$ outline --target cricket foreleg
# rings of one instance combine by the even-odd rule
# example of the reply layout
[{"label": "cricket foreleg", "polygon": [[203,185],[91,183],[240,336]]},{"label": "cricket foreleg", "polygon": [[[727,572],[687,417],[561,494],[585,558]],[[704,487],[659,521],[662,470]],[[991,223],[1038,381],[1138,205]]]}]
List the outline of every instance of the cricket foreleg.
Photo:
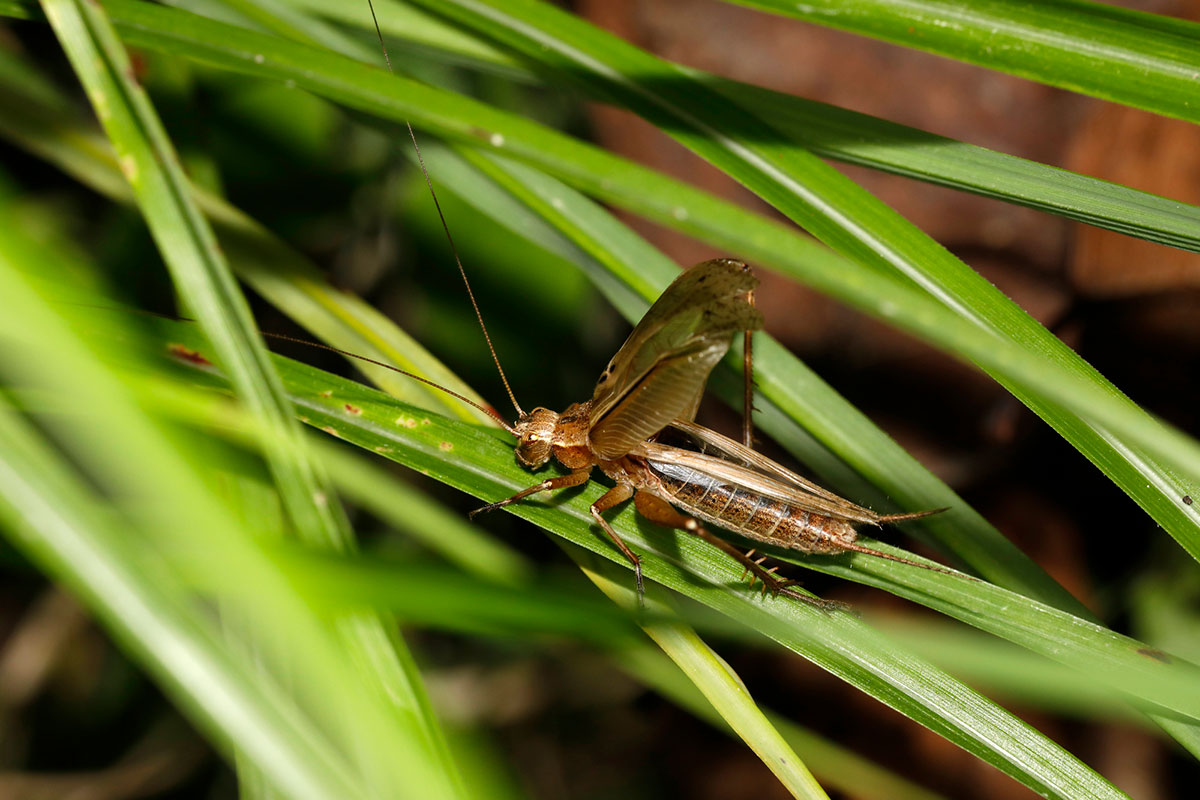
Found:
[{"label": "cricket foreleg", "polygon": [[640,559],[621,538],[601,514],[606,511],[628,500],[635,493],[631,485],[619,483],[590,505],[590,511],[596,521],[605,531],[620,551],[632,565],[634,569],[639,605],[643,604],[644,592],[644,586],[641,568]]},{"label": "cricket foreleg", "polygon": [[591,469],[587,468],[546,480],[518,492],[512,496],[503,500],[495,502],[469,512],[468,517],[473,518],[478,514],[495,510],[517,502],[531,495],[545,491],[550,491],[578,486],[587,482],[590,477]]},{"label": "cricket foreleg", "polygon": [[841,607],[837,604],[787,589],[796,582],[783,579],[773,574],[773,570],[764,569],[759,562],[752,558],[752,552],[745,554],[728,542],[708,530],[695,518],[681,513],[663,499],[644,491],[639,491],[634,498],[636,509],[648,519],[657,524],[691,533],[726,553],[740,563],[755,577],[763,582],[764,589],[776,594],[781,593],[825,610]]}]

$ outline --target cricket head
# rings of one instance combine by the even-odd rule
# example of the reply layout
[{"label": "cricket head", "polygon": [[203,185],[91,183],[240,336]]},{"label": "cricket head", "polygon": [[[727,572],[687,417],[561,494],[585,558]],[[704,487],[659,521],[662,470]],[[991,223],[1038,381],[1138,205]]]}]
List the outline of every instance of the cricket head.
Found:
[{"label": "cricket head", "polygon": [[552,453],[552,445],[559,418],[558,413],[539,406],[529,413],[521,415],[513,427],[514,432],[518,439],[516,450],[517,459],[523,466],[533,469],[541,467],[550,460]]}]

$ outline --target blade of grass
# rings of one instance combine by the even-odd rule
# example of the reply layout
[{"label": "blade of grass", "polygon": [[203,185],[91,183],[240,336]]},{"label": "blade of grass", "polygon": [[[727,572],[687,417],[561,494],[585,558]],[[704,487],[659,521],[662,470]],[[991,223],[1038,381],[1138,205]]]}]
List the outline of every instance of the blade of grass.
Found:
[{"label": "blade of grass", "polygon": [[[1033,208],[1122,233],[1192,251],[1200,251],[1200,208],[1120,185],[969,144],[851,110],[766,89],[697,70],[684,69],[693,80],[710,86],[799,144],[822,157],[863,166]],[[434,58],[449,64],[467,63],[474,68],[494,71],[530,82],[555,81],[554,73],[532,71],[523,62],[481,38],[410,7],[385,0],[375,4],[383,33],[426,58]],[[332,19],[369,30],[373,27],[365,5],[328,0],[290,0],[298,6]],[[400,61],[402,49],[393,55]]]},{"label": "blade of grass", "polygon": [[[1200,696],[1197,668],[1187,662],[1091,623],[983,583],[948,579],[945,575],[856,554],[850,557],[801,557],[787,551],[768,548],[774,557],[896,593],[1074,668],[1084,666],[1087,680],[1157,704],[1180,716],[1200,719]],[[403,439],[411,449],[415,440],[427,439],[414,432],[438,424],[438,420],[426,416],[416,425],[404,424],[416,418],[411,409],[401,410],[396,421],[386,418],[392,413],[373,391],[293,362],[282,361],[282,372],[294,392],[303,385],[306,396],[320,398],[306,403],[310,413],[320,408],[328,426],[310,416],[308,422],[363,446],[373,441]],[[438,447],[448,461],[460,461],[480,475],[476,454],[456,452],[452,438],[438,440]],[[412,450],[389,445],[374,445],[374,451],[407,464]],[[191,335],[191,344],[202,346],[202,341],[176,324],[170,338]],[[874,542],[880,550],[912,558],[912,554]],[[152,396],[169,399],[170,393],[156,386]],[[344,423],[364,421],[364,429],[346,428]],[[218,415],[226,428],[233,420],[227,412]],[[480,488],[455,482],[456,486],[478,494]],[[188,416],[201,420],[214,416],[193,411]],[[356,412],[345,413],[346,398]],[[501,443],[499,452],[510,453]]]},{"label": "blade of grass", "polygon": [[[964,687],[958,685],[927,664],[913,662],[895,643],[882,641],[845,614],[829,615],[790,601],[762,601],[740,581],[740,567],[702,543],[636,522],[631,512],[616,516],[614,526],[643,556],[647,576],[736,618],[786,645],[1030,785],[1054,796],[1120,796],[1067,754]],[[498,498],[528,483],[528,475],[513,463],[511,448],[489,433],[426,414],[414,428],[394,426],[397,404],[370,390],[282,359],[279,363],[308,422],[364,447],[392,447],[387,455],[421,472],[485,498]],[[588,504],[597,498],[599,487],[592,485],[575,497],[553,505],[531,504],[512,506],[513,512],[609,559],[621,557],[592,532]],[[341,404],[331,404],[321,395],[328,390],[349,399],[361,413],[347,414]],[[923,574],[919,580],[959,584],[964,580],[912,568],[903,569]],[[983,584],[968,583],[965,591],[1002,591]]]},{"label": "blade of grass", "polygon": [[[425,757],[423,732],[414,724],[399,727],[377,702],[379,687],[366,688],[363,671],[336,645],[322,623],[264,559],[251,532],[241,529],[207,489],[198,468],[129,395],[128,391],[27,285],[17,270],[35,275],[72,275],[71,261],[44,244],[22,240],[12,227],[0,229],[0,283],[7,305],[0,319],[0,334],[6,342],[0,364],[13,383],[46,387],[66,408],[45,420],[59,435],[59,441],[88,471],[87,478],[106,489],[106,506],[80,507],[78,497],[63,497],[64,507],[91,515],[62,522],[52,516],[34,544],[45,548],[56,572],[99,598],[97,611],[120,631],[127,623],[110,615],[126,609],[107,604],[120,599],[129,605],[129,625],[147,623],[132,632],[156,673],[169,667],[173,679],[192,686],[223,726],[253,724],[264,741],[235,740],[238,751],[263,757],[257,765],[278,785],[297,797],[355,797],[373,786],[389,794],[414,779],[438,796],[452,796],[435,766]],[[237,701],[229,676],[219,673],[232,645],[197,639],[196,630],[171,627],[193,624],[171,613],[183,600],[182,572],[216,586],[243,604],[238,606],[270,645],[281,632],[303,658],[287,671],[309,691],[287,698],[269,684],[254,684],[263,697]],[[313,761],[314,769],[340,757],[349,761],[337,769],[337,783],[326,773],[306,787],[309,770],[288,771],[287,762],[306,755],[286,752],[294,735],[326,752]],[[280,730],[272,731],[270,721],[246,721],[264,703],[287,718]],[[311,721],[290,710],[301,698]],[[190,596],[185,604],[199,614],[206,608]],[[152,618],[160,598],[167,618]],[[122,510],[130,519],[124,523],[109,508]],[[89,342],[96,342],[100,330],[88,329]],[[350,795],[340,789],[348,780],[353,788]]]},{"label": "blade of grass", "polygon": [[[643,630],[684,673],[732,730],[747,743],[794,797],[828,800],[828,796],[805,765],[751,697],[748,689],[728,664],[700,638],[688,624],[670,619],[673,610],[667,593],[649,585],[644,599],[647,612],[665,617],[657,621],[648,620],[642,623]],[[568,553],[603,593],[630,613],[638,610],[640,599],[626,580],[628,572],[577,547],[565,545]]]},{"label": "blade of grass", "polygon": [[[296,438],[294,422],[285,414],[282,391],[267,362],[266,350],[257,339],[251,315],[204,219],[189,199],[184,176],[165,133],[145,93],[129,78],[133,68],[101,9],[65,0],[48,0],[44,5],[48,18],[65,49],[116,151],[117,159],[178,286],[208,332],[244,403],[267,424],[280,431],[280,442]],[[312,500],[324,487],[318,473],[305,464],[298,445],[284,450],[274,444],[267,454],[293,522],[306,539],[344,541],[345,533],[336,503],[321,507]]]},{"label": "blade of grass", "polygon": [[1194,122],[1200,121],[1200,97],[1194,76],[1200,71],[1200,25],[1190,21],[1081,0],[1043,0],[1034,4],[1009,0],[977,0],[965,3],[948,0],[819,0],[800,4],[773,0],[730,0],[735,3],[884,40],[1009,73],[1051,85]]},{"label": "blade of grass", "polygon": [[[848,795],[866,800],[943,800],[940,796],[880,767],[874,763],[775,713],[767,711],[766,715],[794,750],[813,765],[814,772],[823,783]],[[697,716],[723,729],[727,729],[723,721],[708,702],[666,657],[648,647],[638,647],[625,650],[613,656],[618,666],[646,685]]]},{"label": "blade of grass", "polygon": [[[169,140],[146,94],[132,79],[133,69],[102,8],[81,0],[48,0],[42,5],[113,145],[123,171],[180,293],[199,318],[215,345],[218,360],[228,369],[241,401],[278,436],[269,438],[265,455],[291,521],[303,540],[341,549],[352,544],[348,523],[327,479],[307,456],[294,419],[289,415],[283,390],[270,365],[246,304],[205,220],[189,196],[188,185]],[[397,637],[389,633],[379,620],[353,619],[344,622],[344,634],[395,699],[396,711],[421,726],[430,758],[440,765],[450,784],[457,783],[455,768],[411,658]]]}]

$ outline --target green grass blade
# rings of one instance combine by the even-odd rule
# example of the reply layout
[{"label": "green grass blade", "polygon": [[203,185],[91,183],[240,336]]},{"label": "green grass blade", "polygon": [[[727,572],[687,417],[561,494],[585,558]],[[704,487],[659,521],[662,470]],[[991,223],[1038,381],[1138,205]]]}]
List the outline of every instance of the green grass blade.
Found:
[{"label": "green grass blade", "polygon": [[[668,619],[643,622],[643,630],[684,673],[732,730],[749,745],[794,797],[828,800],[828,796],[776,728],[751,697],[747,688],[728,664],[700,638],[688,624]],[[628,571],[578,548],[567,546],[570,554],[594,583],[612,600],[631,612],[637,611],[639,599],[627,579]],[[671,610],[668,594],[650,586],[645,597],[645,608],[651,614],[666,614]]]},{"label": "green grass blade", "polygon": [[[801,146],[825,158],[851,163],[1033,208],[1144,239],[1200,252],[1200,208],[1120,185],[955,140],[851,110],[766,89],[695,70],[685,70],[692,80],[709,85]],[[474,68],[514,75],[526,81],[554,80],[556,75],[532,72],[506,52],[481,39],[405,5],[385,1],[377,4],[380,23],[386,36],[448,64],[466,63]],[[301,7],[346,24],[372,30],[370,14],[359,5],[322,0],[291,0]]]},{"label": "green grass blade", "polygon": [[[131,79],[132,69],[126,54],[101,7],[76,0],[46,0],[45,10],[109,137],[143,215],[180,292],[214,343],[215,357],[229,373],[241,401],[276,435],[268,438],[265,455],[291,521],[302,540],[341,549],[351,545],[352,536],[343,511],[326,477],[308,458],[282,388],[271,367],[247,305],[204,217],[190,198],[188,185],[170,142],[145,92]],[[396,704],[395,710],[420,724],[430,758],[440,765],[450,786],[457,782],[456,770],[408,652],[379,620],[347,619],[344,634],[376,672]]]},{"label": "green grass blade", "polygon": [[[1189,718],[1200,720],[1200,677],[1188,662],[1174,658],[1165,663],[1144,653],[1148,646],[1090,622],[984,582],[967,580],[859,554],[834,558],[800,557],[781,550],[769,550],[774,557],[891,591],[1086,672],[1125,692]],[[528,476],[513,463],[510,450],[496,439],[458,428],[452,436],[448,423],[428,415],[431,424],[398,428],[382,395],[292,362],[284,375],[309,421],[361,446],[396,448],[386,455],[443,480],[452,461],[475,472],[504,468],[494,480],[510,479],[516,489],[528,484]],[[517,505],[515,512],[545,526],[552,510]],[[416,463],[413,448],[435,442],[443,463],[435,464],[422,457]],[[348,415],[340,404],[320,395],[330,389],[362,412]],[[480,497],[481,484],[457,478],[451,484]],[[584,504],[573,498],[570,505],[581,510],[578,518],[591,520]],[[912,554],[872,541],[879,549],[912,558]],[[480,498],[488,501],[503,497],[507,486]],[[469,451],[460,453],[459,440],[473,444]],[[643,536],[634,528],[631,542]],[[616,518],[627,520],[633,515],[628,512]],[[408,449],[399,450],[402,439]]]},{"label": "green grass blade", "polygon": [[[297,438],[294,425],[285,412],[282,391],[267,361],[266,351],[256,336],[252,317],[206,221],[188,197],[187,183],[168,138],[143,90],[128,77],[133,71],[123,50],[101,9],[67,0],[49,0],[45,5],[47,15],[78,74],[116,151],[118,160],[179,289],[210,336],[244,403],[280,434],[280,441]],[[274,444],[268,456],[293,521],[306,540],[344,540],[337,504],[321,507],[312,500],[324,487],[317,473],[306,465],[297,447],[283,449]]]},{"label": "green grass blade", "polygon": [[[323,620],[319,620],[262,554],[254,531],[244,530],[208,488],[206,477],[227,466],[208,459],[204,468],[183,456],[178,442],[138,404],[102,360],[29,287],[23,273],[43,280],[76,273],[76,265],[49,246],[20,239],[14,229],[0,230],[0,291],[6,299],[6,313],[0,316],[0,336],[6,341],[0,365],[9,384],[45,389],[60,405],[44,407],[46,426],[57,433],[56,446],[74,456],[92,485],[104,488],[104,500],[91,503],[49,471],[53,468],[23,439],[29,470],[48,481],[40,486],[12,484],[17,511],[27,512],[25,490],[41,492],[41,506],[72,511],[67,520],[27,513],[23,539],[56,574],[79,588],[108,625],[133,637],[127,642],[146,659],[152,672],[172,684],[186,683],[184,700],[208,707],[201,716],[229,734],[228,746],[255,756],[256,764],[276,785],[296,797],[357,797],[373,787],[389,795],[415,780],[436,796],[453,796],[425,748],[424,731],[414,721],[400,727],[379,703],[383,687],[363,681],[367,673],[336,644]],[[194,581],[227,595],[269,651],[275,668],[283,660],[294,685],[306,688],[289,697],[273,678],[245,684],[256,669],[233,675],[230,658],[240,647],[195,627],[197,619],[212,622],[209,597],[192,591]],[[105,329],[87,326],[87,340],[93,344]],[[290,761],[311,761],[311,769],[293,769]],[[275,709],[266,719],[263,708]]]},{"label": "green grass blade", "polygon": [[[848,795],[866,800],[944,800],[940,796],[878,766],[874,763],[775,713],[767,711],[767,716],[795,751],[811,764],[815,773],[823,783]],[[614,656],[618,665],[642,682],[694,714],[724,729],[724,722],[707,701],[667,658],[648,647],[627,648]]]},{"label": "green grass blade", "polygon": [[873,37],[1009,73],[1051,85],[1194,122],[1200,121],[1200,98],[1194,76],[1200,71],[1200,25],[1189,21],[1082,0],[1042,0],[1034,4],[1009,0],[977,0],[967,3],[946,0],[820,0],[801,4],[770,0],[732,0],[738,4]]}]

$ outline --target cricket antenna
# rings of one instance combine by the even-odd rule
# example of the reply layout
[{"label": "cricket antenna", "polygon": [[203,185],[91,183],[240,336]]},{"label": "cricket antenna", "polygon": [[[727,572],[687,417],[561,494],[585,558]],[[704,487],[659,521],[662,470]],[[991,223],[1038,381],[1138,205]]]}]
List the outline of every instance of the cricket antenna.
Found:
[{"label": "cricket antenna", "polygon": [[[518,415],[524,417],[525,413],[517,401],[503,369],[487,329],[454,241],[451,234],[425,162],[411,122],[406,119],[405,123],[413,145],[417,160],[430,193],[448,242],[488,348],[505,389]],[[373,4],[373,0],[368,0],[372,20],[388,71],[394,73]]]},{"label": "cricket antenna", "polygon": [[479,410],[493,418],[509,433],[516,436],[516,431],[511,424],[493,408],[486,406],[431,380],[381,361],[325,344],[283,334],[263,331],[258,331],[263,337],[295,343],[332,352],[372,364],[395,372],[437,389]]}]

